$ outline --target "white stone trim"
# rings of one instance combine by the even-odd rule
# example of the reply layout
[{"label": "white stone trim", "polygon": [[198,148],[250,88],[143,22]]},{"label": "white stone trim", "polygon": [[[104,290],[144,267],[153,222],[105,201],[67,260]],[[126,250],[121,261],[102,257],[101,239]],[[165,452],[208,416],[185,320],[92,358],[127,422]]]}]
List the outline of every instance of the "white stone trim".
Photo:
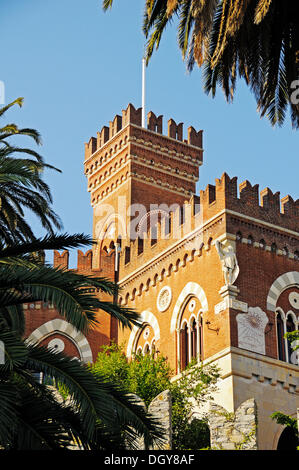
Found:
[{"label": "white stone trim", "polygon": [[83,363],[88,363],[93,361],[92,352],[89,344],[85,336],[72,325],[64,320],[60,319],[55,319],[45,323],[32,332],[28,338],[27,338],[26,342],[31,343],[39,343],[46,338],[53,334],[57,333],[67,337],[74,343],[78,350],[80,354],[80,358]]},{"label": "white stone trim", "polygon": [[274,312],[276,308],[276,304],[278,299],[282,292],[288,288],[293,287],[299,287],[299,272],[295,271],[285,273],[277,278],[273,283],[269,291],[267,298],[267,310]]},{"label": "white stone trim", "polygon": [[202,307],[202,311],[205,312],[208,310],[208,304],[206,296],[204,291],[200,285],[194,282],[190,282],[185,285],[178,298],[174,308],[171,320],[170,331],[171,334],[175,332],[175,330],[179,327],[180,315],[182,311],[182,307],[186,304],[187,299],[192,296],[196,296],[201,303]]}]

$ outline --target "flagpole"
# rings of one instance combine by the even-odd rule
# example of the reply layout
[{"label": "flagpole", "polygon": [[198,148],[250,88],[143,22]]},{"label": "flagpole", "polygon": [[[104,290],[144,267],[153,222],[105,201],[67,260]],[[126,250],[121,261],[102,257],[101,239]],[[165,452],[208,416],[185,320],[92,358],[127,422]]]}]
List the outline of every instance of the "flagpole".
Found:
[{"label": "flagpole", "polygon": [[143,57],[142,62],[142,127],[146,128],[145,121],[145,96],[146,78],[146,61],[145,57]]}]

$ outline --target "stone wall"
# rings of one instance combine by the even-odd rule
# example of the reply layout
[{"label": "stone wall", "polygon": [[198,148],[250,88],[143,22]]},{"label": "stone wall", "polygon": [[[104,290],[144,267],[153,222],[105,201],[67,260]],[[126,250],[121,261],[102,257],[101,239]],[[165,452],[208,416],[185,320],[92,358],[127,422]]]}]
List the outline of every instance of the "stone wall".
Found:
[{"label": "stone wall", "polygon": [[148,410],[153,416],[157,417],[161,423],[162,427],[165,432],[164,440],[163,449],[172,449],[172,405],[171,394],[169,390],[166,390],[159,394],[150,404]]},{"label": "stone wall", "polygon": [[212,449],[229,450],[257,450],[257,436],[256,432],[257,424],[257,411],[255,401],[253,398],[242,403],[236,411],[235,413],[229,413],[222,407],[214,403],[210,403],[209,423],[210,431],[211,445]]},{"label": "stone wall", "polygon": [[[166,450],[170,450],[172,447],[172,428],[171,415],[172,405],[171,394],[169,390],[165,390],[155,397],[148,407],[148,413],[152,415],[152,417],[156,419],[164,432],[164,437],[160,447],[154,446],[153,450],[163,449]],[[145,450],[144,438],[139,438],[135,443],[136,447],[140,450]],[[135,396],[138,401],[146,408],[145,404],[139,397]]]}]

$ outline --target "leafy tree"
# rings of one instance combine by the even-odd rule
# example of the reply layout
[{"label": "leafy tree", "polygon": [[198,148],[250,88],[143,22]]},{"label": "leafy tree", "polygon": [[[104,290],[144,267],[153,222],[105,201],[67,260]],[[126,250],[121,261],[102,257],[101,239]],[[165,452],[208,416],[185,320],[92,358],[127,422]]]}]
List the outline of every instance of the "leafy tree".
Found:
[{"label": "leafy tree", "polygon": [[[42,178],[42,175],[45,169],[52,169],[56,171],[61,171],[56,168],[48,164],[46,164],[40,154],[29,148],[22,148],[12,144],[10,141],[18,136],[26,136],[32,139],[37,145],[41,145],[41,138],[39,133],[35,129],[27,128],[20,128],[14,123],[0,127],[0,239],[7,244],[13,243],[19,241],[32,241],[35,237],[31,227],[26,220],[24,210],[27,210],[35,215],[41,223],[42,227],[50,234],[54,235],[54,230],[62,228],[61,220],[51,207],[52,202],[52,196],[49,188]],[[13,106],[17,104],[21,107],[23,103],[23,98],[19,98],[6,106],[0,108],[0,117],[3,118],[6,112]]]},{"label": "leafy tree", "polygon": [[[228,101],[233,101],[238,76],[243,78],[254,94],[261,116],[267,116],[272,125],[282,125],[289,107],[293,128],[299,128],[299,106],[298,91],[299,69],[299,6],[296,0],[283,1],[277,0],[145,0],[143,31],[147,39],[147,61],[151,57],[154,48],[158,48],[164,31],[174,18],[178,16],[178,44],[189,70],[193,69],[196,62],[199,67],[204,66],[204,87],[206,92],[215,96],[217,86],[221,86]],[[114,0],[103,0],[103,6],[105,10],[112,6]]]},{"label": "leafy tree", "polygon": [[[27,257],[37,250],[47,249],[54,246],[58,249],[90,243],[89,237],[71,236],[47,237],[25,245],[19,244],[0,249],[0,339],[5,349],[5,364],[0,365],[0,395],[2,404],[0,414],[0,445],[6,449],[51,449],[68,447],[73,440],[85,448],[102,449],[109,441],[108,436],[119,435],[121,429],[126,434],[126,443],[132,443],[137,435],[143,435],[146,442],[151,443],[160,436],[159,424],[151,419],[131,396],[99,374],[96,378],[85,366],[61,353],[57,353],[37,345],[29,345],[23,338],[25,320],[21,303],[40,300],[52,302],[60,314],[80,331],[86,333],[91,326],[97,323],[96,313],[100,308],[119,320],[123,326],[130,327],[134,324],[138,325],[138,315],[134,312],[109,302],[104,302],[89,291],[91,287],[113,295],[117,287],[107,279],[81,275],[73,272],[42,265]],[[58,403],[54,388],[53,392],[43,384],[38,383],[33,376],[38,373],[53,377],[54,383],[61,383],[68,391],[68,402]]]},{"label": "leafy tree", "polygon": [[191,412],[194,402],[199,406],[211,398],[211,394],[216,388],[216,383],[219,376],[219,371],[214,365],[192,364],[183,373],[180,379],[176,381],[171,380],[173,373],[165,357],[159,355],[155,357],[151,355],[136,355],[132,361],[128,361],[121,346],[114,345],[107,347],[103,347],[99,353],[97,360],[92,366],[91,370],[96,376],[100,373],[127,391],[140,397],[147,407],[158,394],[167,389],[171,390],[172,400],[172,418],[173,448],[177,450],[199,449],[209,447],[209,432],[206,417],[192,419]]}]

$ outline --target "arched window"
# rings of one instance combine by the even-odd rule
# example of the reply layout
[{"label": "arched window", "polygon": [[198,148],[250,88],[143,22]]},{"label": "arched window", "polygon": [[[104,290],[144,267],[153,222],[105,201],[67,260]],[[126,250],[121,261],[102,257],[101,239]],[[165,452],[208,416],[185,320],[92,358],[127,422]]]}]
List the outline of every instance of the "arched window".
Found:
[{"label": "arched window", "polygon": [[194,318],[191,323],[190,327],[191,343],[191,359],[196,359],[198,354],[197,347],[198,347],[198,343],[197,338],[198,340],[198,335],[197,326],[195,318]]},{"label": "arched window", "polygon": [[203,334],[202,321],[202,317],[200,316],[197,322],[198,330],[198,350],[199,348],[198,355],[200,360],[203,360]]},{"label": "arched window", "polygon": [[186,368],[189,361],[189,357],[188,336],[188,326],[186,322],[183,327],[180,331],[180,346],[181,370],[187,369]]},{"label": "arched window", "polygon": [[277,313],[276,322],[277,339],[278,351],[278,359],[284,361],[286,360],[285,350],[284,331],[284,325],[283,320],[280,313]]},{"label": "arched window", "polygon": [[120,234],[117,239],[117,243],[120,248],[122,247],[122,238]]},{"label": "arched window", "polygon": [[264,239],[261,239],[259,243],[261,249],[265,249],[266,245],[266,243]]},{"label": "arched window", "polygon": [[[289,315],[287,316],[286,327],[286,331],[289,332],[295,331],[296,328],[292,317],[293,316]],[[291,342],[288,340],[287,339],[288,357],[288,362],[291,363],[291,356],[293,351],[291,346]]]},{"label": "arched window", "polygon": [[239,230],[236,235],[236,239],[237,241],[241,241],[242,239],[242,234]]},{"label": "arched window", "polygon": [[250,236],[249,234],[248,239],[248,243],[249,245],[253,245],[254,240],[251,234]]}]

